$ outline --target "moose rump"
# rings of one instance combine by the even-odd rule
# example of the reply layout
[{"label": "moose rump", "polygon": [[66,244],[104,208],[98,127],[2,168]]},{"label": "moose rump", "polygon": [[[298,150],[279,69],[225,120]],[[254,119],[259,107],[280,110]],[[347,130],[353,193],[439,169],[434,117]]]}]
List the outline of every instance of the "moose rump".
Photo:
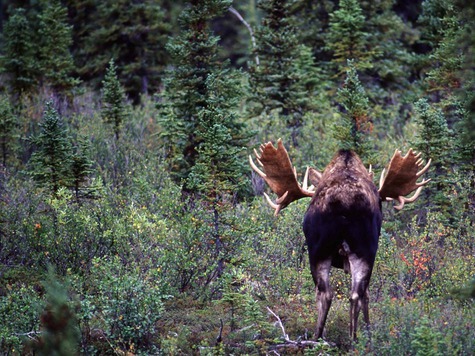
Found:
[{"label": "moose rump", "polygon": [[368,287],[378,246],[378,241],[382,222],[381,203],[378,191],[358,156],[353,151],[340,150],[324,172],[305,215],[303,226],[308,248],[311,273],[316,286],[316,290],[318,305],[318,318],[316,334],[317,339],[321,337],[330,306],[333,294],[330,286],[329,277],[330,267],[342,268],[352,275],[350,325],[351,336],[355,338],[359,310],[362,309],[366,324],[369,324],[368,301]]}]

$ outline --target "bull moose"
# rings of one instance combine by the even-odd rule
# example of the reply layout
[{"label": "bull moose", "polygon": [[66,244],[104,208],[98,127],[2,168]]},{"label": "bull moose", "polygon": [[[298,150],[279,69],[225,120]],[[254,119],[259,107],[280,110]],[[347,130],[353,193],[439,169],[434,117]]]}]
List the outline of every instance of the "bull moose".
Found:
[{"label": "bull moose", "polygon": [[[350,337],[356,340],[357,323],[360,310],[362,310],[365,323],[369,328],[369,284],[375,260],[382,221],[382,201],[397,200],[396,209],[402,209],[405,203],[414,202],[429,179],[417,182],[418,178],[428,170],[431,160],[421,169],[424,161],[411,148],[404,157],[397,149],[391,160],[387,173],[383,170],[381,177],[379,190],[373,182],[373,173],[366,169],[358,155],[353,150],[339,150],[322,173],[312,168],[307,168],[302,185],[297,182],[297,173],[291,162],[281,139],[279,138],[276,149],[271,141],[260,146],[260,154],[255,150],[256,158],[262,169],[258,168],[250,155],[250,165],[265,181],[278,197],[275,203],[264,193],[269,203],[275,210],[275,215],[295,200],[307,197],[311,199],[303,221],[303,228],[308,249],[311,273],[316,287],[316,296],[318,308],[316,339],[321,339],[333,295],[329,281],[330,267],[342,268],[351,274],[350,309]],[[416,193],[410,198],[405,197],[413,191]]]}]

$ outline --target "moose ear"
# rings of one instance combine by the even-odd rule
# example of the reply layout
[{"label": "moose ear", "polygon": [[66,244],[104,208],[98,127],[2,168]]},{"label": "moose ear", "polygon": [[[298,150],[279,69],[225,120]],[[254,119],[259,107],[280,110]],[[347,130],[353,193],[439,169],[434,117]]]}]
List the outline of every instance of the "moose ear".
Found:
[{"label": "moose ear", "polygon": [[322,173],[315,169],[310,167],[308,167],[307,172],[308,176],[308,180],[312,186],[313,185],[314,187],[318,187],[317,186],[321,180],[322,176]]}]

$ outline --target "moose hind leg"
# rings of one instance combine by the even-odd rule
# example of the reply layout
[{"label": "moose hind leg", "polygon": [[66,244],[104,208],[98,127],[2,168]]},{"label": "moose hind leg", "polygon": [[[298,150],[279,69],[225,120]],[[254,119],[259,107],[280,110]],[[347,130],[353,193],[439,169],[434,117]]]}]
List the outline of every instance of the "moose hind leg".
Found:
[{"label": "moose hind leg", "polygon": [[313,275],[316,285],[316,295],[318,310],[318,316],[316,334],[316,340],[322,338],[325,324],[329,310],[331,305],[333,294],[330,286],[329,279],[329,274],[331,266],[331,259],[326,260],[318,262],[315,266],[314,270],[312,270]]},{"label": "moose hind leg", "polygon": [[353,254],[349,256],[351,275],[350,317],[350,337],[356,340],[358,318],[360,310],[362,310],[365,323],[368,328],[369,326],[369,293],[368,288],[372,270],[371,264]]}]

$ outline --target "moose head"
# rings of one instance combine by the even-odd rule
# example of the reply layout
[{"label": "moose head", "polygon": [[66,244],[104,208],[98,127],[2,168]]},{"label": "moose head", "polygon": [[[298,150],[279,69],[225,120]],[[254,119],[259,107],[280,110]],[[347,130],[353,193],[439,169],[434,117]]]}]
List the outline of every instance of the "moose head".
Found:
[{"label": "moose head", "polygon": [[[293,201],[307,197],[312,198],[303,221],[303,228],[308,248],[311,273],[316,287],[316,296],[318,308],[316,339],[321,338],[333,295],[329,281],[330,267],[342,268],[351,274],[350,313],[350,337],[356,339],[357,323],[360,310],[362,310],[365,323],[369,328],[369,284],[375,260],[382,221],[382,201],[395,200],[399,203],[393,207],[400,210],[407,203],[414,202],[429,179],[417,182],[418,178],[428,170],[431,160],[421,169],[424,161],[410,149],[404,157],[397,149],[390,162],[387,173],[383,170],[381,177],[379,191],[373,182],[373,172],[367,170],[356,153],[350,150],[339,150],[323,173],[308,167],[301,186],[298,182],[296,171],[280,138],[276,149],[271,141],[260,146],[260,154],[255,150],[256,160],[262,167],[262,171],[249,156],[251,167],[261,176],[278,197],[275,203],[264,193],[276,215]],[[414,191],[415,193],[410,199],[405,197]]]}]

